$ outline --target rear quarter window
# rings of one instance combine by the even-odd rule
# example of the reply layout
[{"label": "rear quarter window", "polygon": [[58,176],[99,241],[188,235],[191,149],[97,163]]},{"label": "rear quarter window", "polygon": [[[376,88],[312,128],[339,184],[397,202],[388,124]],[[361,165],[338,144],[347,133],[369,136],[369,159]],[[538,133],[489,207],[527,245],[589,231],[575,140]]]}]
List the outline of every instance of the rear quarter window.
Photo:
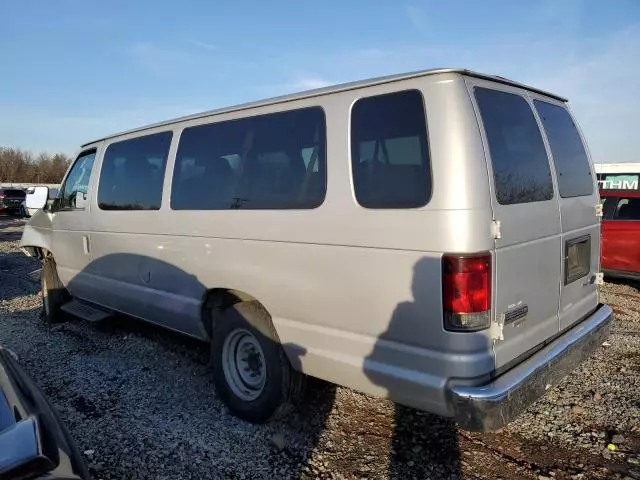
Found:
[{"label": "rear quarter window", "polygon": [[353,105],[351,117],[351,156],[354,191],[358,203],[365,208],[374,209],[394,209],[422,207],[427,204],[431,195],[430,163],[427,136],[426,115],[422,94],[416,90],[407,90],[376,96],[361,98]]},{"label": "rear quarter window", "polygon": [[535,100],[534,105],[539,115],[548,140],[557,175],[559,193],[561,197],[566,198],[592,195],[594,190],[593,178],[587,154],[579,132],[570,114],[564,107],[537,100]]},{"label": "rear quarter window", "polygon": [[493,170],[496,197],[498,202],[503,205],[519,204],[553,199],[553,187],[549,162],[542,136],[529,103],[519,95],[476,86],[474,92],[486,134]]}]

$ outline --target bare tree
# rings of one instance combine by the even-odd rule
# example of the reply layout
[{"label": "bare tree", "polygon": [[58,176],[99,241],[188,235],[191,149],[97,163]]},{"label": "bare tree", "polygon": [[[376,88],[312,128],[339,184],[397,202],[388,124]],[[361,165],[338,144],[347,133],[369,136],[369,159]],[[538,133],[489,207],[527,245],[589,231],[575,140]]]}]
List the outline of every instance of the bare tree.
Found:
[{"label": "bare tree", "polygon": [[28,151],[10,147],[0,147],[0,182],[21,183],[60,183],[72,159],[64,154],[59,153],[52,155],[45,153],[41,153],[35,157],[32,153]]}]

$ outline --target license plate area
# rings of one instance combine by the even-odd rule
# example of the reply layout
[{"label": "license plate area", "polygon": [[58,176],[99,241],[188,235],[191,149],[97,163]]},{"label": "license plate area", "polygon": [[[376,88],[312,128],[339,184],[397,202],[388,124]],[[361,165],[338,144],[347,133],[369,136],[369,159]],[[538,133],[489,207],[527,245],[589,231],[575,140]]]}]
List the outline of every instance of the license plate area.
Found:
[{"label": "license plate area", "polygon": [[569,240],[565,244],[564,277],[564,286],[572,283],[588,275],[591,269],[591,236],[585,236]]}]

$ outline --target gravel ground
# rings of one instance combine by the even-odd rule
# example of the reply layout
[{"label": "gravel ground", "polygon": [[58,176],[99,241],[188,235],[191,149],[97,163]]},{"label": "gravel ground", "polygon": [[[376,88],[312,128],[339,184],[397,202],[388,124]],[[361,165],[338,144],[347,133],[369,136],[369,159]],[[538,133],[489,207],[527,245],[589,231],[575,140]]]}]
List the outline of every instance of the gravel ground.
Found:
[{"label": "gravel ground", "polygon": [[[45,391],[76,439],[95,479],[178,479],[373,478],[592,479],[640,479],[640,294],[633,285],[607,283],[602,291],[603,300],[615,306],[616,317],[611,338],[595,355],[512,424],[495,434],[475,434],[458,429],[452,422],[317,381],[311,382],[304,405],[286,421],[257,427],[232,417],[217,399],[208,372],[208,349],[204,345],[131,319],[117,318],[96,325],[72,319],[67,323],[50,327],[40,322],[40,288],[25,277],[40,266],[17,250],[21,223],[0,219],[0,343],[16,352],[25,369]],[[613,452],[606,448],[611,443],[617,447]]]}]

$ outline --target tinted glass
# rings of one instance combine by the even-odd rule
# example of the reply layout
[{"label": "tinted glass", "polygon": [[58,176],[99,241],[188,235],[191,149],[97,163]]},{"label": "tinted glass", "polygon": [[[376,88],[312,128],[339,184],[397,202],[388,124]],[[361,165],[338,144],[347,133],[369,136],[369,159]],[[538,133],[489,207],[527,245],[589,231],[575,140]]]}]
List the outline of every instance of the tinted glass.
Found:
[{"label": "tinted glass", "polygon": [[591,195],[593,191],[593,180],[591,170],[585,148],[576,126],[568,111],[563,107],[536,100],[534,103],[542,122],[550,147],[557,175],[560,196],[564,198]]},{"label": "tinted glass", "polygon": [[88,187],[91,174],[96,155],[95,151],[80,155],[72,167],[67,176],[55,204],[55,209],[82,209],[88,204]]},{"label": "tinted glass", "polygon": [[308,209],[317,207],[323,202],[326,190],[325,117],[322,108],[309,108],[187,128],[182,133],[177,153],[172,185],[171,208],[176,210],[189,209],[199,210],[250,209]]},{"label": "tinted glass", "polygon": [[17,189],[2,189],[1,188],[0,193],[1,194],[7,197],[18,198],[25,198],[27,193],[23,190]]},{"label": "tinted glass", "polygon": [[351,118],[351,158],[355,195],[359,204],[367,208],[412,208],[424,206],[428,202],[431,193],[429,160],[427,138],[426,117],[421,93],[414,90],[360,99],[353,106]]},{"label": "tinted glass", "polygon": [[491,156],[497,201],[503,205],[526,203],[548,200],[553,197],[553,187],[549,163],[541,133],[529,104],[524,98],[518,95],[484,88],[475,88],[475,95],[484,126]]},{"label": "tinted glass", "polygon": [[99,207],[104,210],[158,210],[161,205],[163,183],[166,161],[172,137],[172,132],[163,132],[110,144],[105,152],[100,175],[98,194]]},{"label": "tinted glass", "polygon": [[615,211],[613,215],[613,220],[617,220],[636,221],[640,220],[640,198],[620,198],[617,203]]},{"label": "tinted glass", "polygon": [[608,219],[612,217],[617,207],[617,203],[618,197],[611,197],[605,196],[600,199],[603,209],[603,218]]}]

